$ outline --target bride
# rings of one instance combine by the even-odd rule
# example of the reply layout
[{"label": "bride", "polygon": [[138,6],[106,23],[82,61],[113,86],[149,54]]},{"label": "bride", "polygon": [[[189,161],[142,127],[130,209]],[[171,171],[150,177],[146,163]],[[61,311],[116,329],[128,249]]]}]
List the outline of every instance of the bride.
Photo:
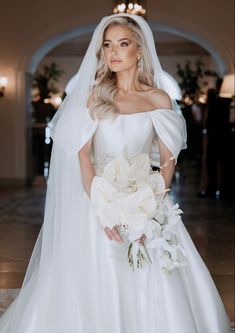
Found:
[{"label": "bride", "polygon": [[[95,31],[79,71],[69,85],[67,96],[51,123],[53,145],[47,191],[44,222],[36,243],[19,296],[15,300],[0,320],[0,333],[7,333],[178,333],[227,333],[231,331],[229,321],[219,294],[209,273],[186,230],[179,215],[170,215],[165,227],[171,222],[177,227],[175,234],[186,259],[186,265],[174,264],[170,270],[162,270],[170,263],[160,255],[154,257],[151,261],[134,270],[130,266],[126,256],[127,244],[125,234],[112,219],[107,219],[108,223],[100,224],[100,203],[105,201],[99,198],[96,179],[107,183],[103,175],[125,178],[131,166],[137,175],[147,174],[146,163],[159,167],[165,189],[169,189],[180,149],[186,149],[186,138],[185,121],[175,102],[170,99],[164,84],[151,30],[143,18],[129,14],[115,14],[102,19]],[[142,232],[133,242],[139,250],[148,246],[148,232]],[[177,210],[167,191],[162,199],[172,213]],[[109,210],[110,216],[118,216],[116,208]],[[109,189],[115,189],[109,182]],[[99,191],[107,191],[102,186]],[[117,201],[111,207],[117,207]],[[139,163],[144,155],[144,162]]]}]

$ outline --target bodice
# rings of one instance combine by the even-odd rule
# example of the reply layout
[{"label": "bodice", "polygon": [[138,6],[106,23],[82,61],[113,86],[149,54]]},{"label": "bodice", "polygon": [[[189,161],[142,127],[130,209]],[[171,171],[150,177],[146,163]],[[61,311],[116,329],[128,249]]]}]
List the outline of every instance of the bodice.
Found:
[{"label": "bodice", "polygon": [[94,163],[95,166],[99,165],[100,167],[108,162],[113,158],[122,156],[126,158],[129,158],[141,153],[146,153],[150,155],[154,134],[154,128],[148,112],[138,112],[140,113],[124,114],[119,114],[114,120],[106,119],[99,122],[93,137],[93,143],[92,148]]},{"label": "bodice", "polygon": [[186,141],[187,139],[186,125],[183,115],[169,109],[158,109],[150,111],[128,114],[119,115],[112,121],[107,119],[103,120],[95,120],[90,116],[88,108],[82,108],[74,112],[72,116],[63,113],[60,119],[51,132],[51,136],[54,144],[58,146],[76,159],[81,148],[92,138],[92,152],[91,156],[95,162],[102,158],[110,156],[113,158],[122,156],[126,158],[134,156],[141,153],[150,153],[151,164],[158,167],[160,166],[160,154],[158,137],[173,156],[176,164],[179,152],[187,147]]}]

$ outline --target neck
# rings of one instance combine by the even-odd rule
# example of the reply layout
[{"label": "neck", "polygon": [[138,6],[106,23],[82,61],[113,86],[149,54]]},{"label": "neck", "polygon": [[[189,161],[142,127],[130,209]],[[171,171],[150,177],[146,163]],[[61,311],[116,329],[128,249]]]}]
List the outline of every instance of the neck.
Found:
[{"label": "neck", "polygon": [[125,71],[118,72],[116,73],[117,87],[119,91],[125,93],[129,93],[138,90],[140,90],[140,83],[138,79],[138,76],[136,68],[132,68]]}]

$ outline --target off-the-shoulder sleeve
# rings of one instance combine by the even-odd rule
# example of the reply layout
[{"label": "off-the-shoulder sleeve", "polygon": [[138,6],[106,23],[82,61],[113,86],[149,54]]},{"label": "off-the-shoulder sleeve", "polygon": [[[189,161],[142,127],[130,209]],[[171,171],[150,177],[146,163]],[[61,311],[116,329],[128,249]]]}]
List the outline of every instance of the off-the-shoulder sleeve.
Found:
[{"label": "off-the-shoulder sleeve", "polygon": [[[155,130],[156,137],[159,137],[170,151],[174,157],[176,165],[178,156],[181,150],[187,148],[187,136],[186,123],[183,115],[169,109],[158,109],[158,110],[150,112],[150,116]],[[154,140],[152,147],[151,156],[153,166],[160,166],[160,161],[159,149],[158,147],[157,140]]]},{"label": "off-the-shoulder sleeve", "polygon": [[93,120],[90,115],[88,108],[82,108],[77,110],[77,112],[72,112],[69,116],[65,117],[62,116],[58,122],[53,132],[52,138],[54,143],[58,145],[67,152],[76,156],[81,148],[86,144],[93,135],[98,125],[98,120]]}]

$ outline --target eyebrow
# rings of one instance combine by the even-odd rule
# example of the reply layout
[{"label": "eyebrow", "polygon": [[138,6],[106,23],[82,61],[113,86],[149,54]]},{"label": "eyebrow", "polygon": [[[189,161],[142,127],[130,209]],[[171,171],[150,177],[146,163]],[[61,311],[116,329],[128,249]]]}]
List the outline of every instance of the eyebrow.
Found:
[{"label": "eyebrow", "polygon": [[[117,40],[120,41],[118,42],[125,40],[132,41],[128,38],[122,38]],[[113,42],[111,40],[105,39],[104,42]]]}]

